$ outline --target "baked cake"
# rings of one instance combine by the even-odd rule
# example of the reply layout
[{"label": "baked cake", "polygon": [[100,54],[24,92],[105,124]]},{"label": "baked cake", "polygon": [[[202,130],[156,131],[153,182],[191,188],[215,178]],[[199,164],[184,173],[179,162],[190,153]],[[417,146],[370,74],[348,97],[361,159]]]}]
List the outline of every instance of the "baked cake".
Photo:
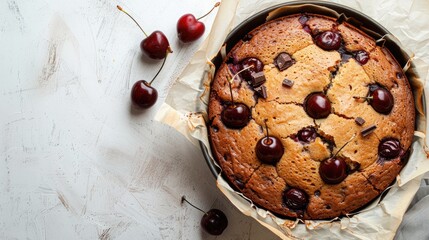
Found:
[{"label": "baked cake", "polygon": [[415,121],[414,99],[408,81],[400,66],[386,48],[376,44],[375,40],[346,22],[341,23],[330,17],[313,14],[298,14],[279,18],[266,23],[253,30],[234,46],[218,69],[211,85],[209,105],[209,137],[213,155],[221,167],[224,178],[228,180],[233,188],[242,193],[256,205],[282,217],[309,219],[329,219],[348,214],[364,206],[379,195],[393,182],[408,158],[413,137]]}]

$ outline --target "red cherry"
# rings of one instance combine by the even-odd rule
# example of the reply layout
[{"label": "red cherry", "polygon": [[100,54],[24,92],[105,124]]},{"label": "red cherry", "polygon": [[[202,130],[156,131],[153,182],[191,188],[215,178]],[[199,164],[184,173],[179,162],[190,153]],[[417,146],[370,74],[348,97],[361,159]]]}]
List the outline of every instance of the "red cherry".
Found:
[{"label": "red cherry", "polygon": [[186,14],[179,18],[178,22],[177,23],[177,28],[178,38],[184,43],[188,43],[196,40],[201,37],[204,33],[205,29],[205,27],[204,23],[200,22],[199,20],[204,17],[208,15],[212,10],[221,4],[218,1],[213,8],[207,13],[203,16],[196,19],[194,15],[190,14]]},{"label": "red cherry", "polygon": [[220,235],[226,229],[228,225],[228,221],[226,215],[221,210],[217,209],[211,209],[206,213],[204,214],[201,220],[201,225],[203,229],[207,232],[212,235]]},{"label": "red cherry", "polygon": [[369,100],[370,104],[373,108],[373,109],[379,113],[384,114],[389,114],[391,111],[393,107],[394,103],[394,99],[391,93],[386,89],[382,87],[380,87],[376,89],[371,93],[372,99]]},{"label": "red cherry", "polygon": [[182,204],[184,201],[196,209],[204,213],[200,223],[202,228],[208,233],[212,235],[220,235],[227,228],[228,224],[228,220],[224,212],[218,209],[211,209],[207,212],[204,211],[187,200],[185,196],[182,196],[181,200]]},{"label": "red cherry", "polygon": [[280,160],[284,153],[284,148],[282,142],[281,144],[281,140],[276,137],[272,136],[267,136],[262,138],[257,142],[256,149],[256,154],[259,160],[265,163],[270,164],[275,164]]},{"label": "red cherry", "polygon": [[172,53],[169,42],[166,36],[160,31],[155,31],[149,35],[147,35],[145,31],[143,29],[133,17],[121,7],[117,4],[117,8],[124,13],[133,20],[140,29],[144,34],[147,37],[141,41],[140,46],[140,47],[144,54],[153,59],[162,59],[166,57],[167,53]]},{"label": "red cherry", "polygon": [[157,100],[158,94],[156,89],[151,86],[152,83],[156,78],[161,71],[165,64],[167,58],[165,57],[162,64],[159,69],[158,71],[149,83],[144,80],[137,81],[133,86],[131,92],[131,99],[134,104],[144,109],[149,108],[154,105]]},{"label": "red cherry", "polygon": [[153,59],[161,59],[165,58],[168,52],[171,52],[169,42],[166,36],[160,31],[154,31],[153,33],[148,36],[144,39],[142,41],[140,45],[142,51],[149,57]]},{"label": "red cherry", "polygon": [[366,51],[362,50],[358,51],[353,54],[357,62],[358,62],[362,65],[366,64],[367,63],[369,59],[369,55]]},{"label": "red cherry", "polygon": [[319,172],[320,176],[325,183],[332,184],[337,184],[344,180],[347,176],[347,165],[345,161],[341,158],[335,157],[334,158],[330,158],[321,162],[319,169]]},{"label": "red cherry", "polygon": [[224,124],[229,128],[235,129],[239,129],[242,128],[247,125],[250,120],[251,111],[250,110],[245,104],[241,103],[234,103],[236,104],[227,105],[221,113],[221,119]]},{"label": "red cherry", "polygon": [[325,50],[337,50],[340,48],[342,39],[340,34],[336,32],[328,31],[327,31],[320,34],[315,37],[315,41],[316,45]]},{"label": "red cherry", "polygon": [[205,30],[205,25],[201,22],[196,19],[194,15],[190,14],[185,14],[178,20],[177,27],[178,37],[182,42],[186,43],[191,42],[196,40],[202,36]]},{"label": "red cherry", "polygon": [[144,80],[140,80],[135,83],[132,88],[131,93],[131,98],[133,103],[140,107],[145,109],[149,108],[154,105],[157,99],[158,95],[157,90],[150,85],[149,83]]},{"label": "red cherry", "polygon": [[393,159],[399,156],[402,149],[399,140],[392,138],[386,138],[388,139],[383,139],[379,144],[378,149],[379,155],[385,159],[390,160],[388,159]]},{"label": "red cherry", "polygon": [[286,190],[283,192],[283,201],[285,205],[289,208],[293,210],[303,210],[307,207],[308,201],[308,197],[306,193],[303,190],[295,188],[291,188]]},{"label": "red cherry", "polygon": [[331,110],[331,105],[329,99],[322,93],[313,93],[309,95],[308,95],[306,99],[305,98],[304,106],[306,113],[311,117],[315,119],[318,119],[325,118],[330,114]]}]

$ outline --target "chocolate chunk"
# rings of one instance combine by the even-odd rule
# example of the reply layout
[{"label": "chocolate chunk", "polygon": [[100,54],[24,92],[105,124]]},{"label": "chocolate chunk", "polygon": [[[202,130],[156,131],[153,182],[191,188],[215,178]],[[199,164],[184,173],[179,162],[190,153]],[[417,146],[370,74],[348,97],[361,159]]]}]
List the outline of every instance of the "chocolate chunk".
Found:
[{"label": "chocolate chunk", "polygon": [[376,125],[372,124],[374,125],[371,125],[367,127],[362,130],[361,131],[361,135],[364,137],[368,135],[373,132],[376,128]]},{"label": "chocolate chunk", "polygon": [[251,81],[251,85],[254,87],[256,87],[264,83],[266,80],[265,76],[263,71],[259,72],[256,72],[251,74],[252,79]]},{"label": "chocolate chunk", "polygon": [[359,117],[355,118],[356,125],[357,124],[361,126],[365,123],[365,120],[363,118]]},{"label": "chocolate chunk", "polygon": [[288,87],[292,87],[294,85],[294,81],[292,81],[294,80],[284,79],[282,83],[282,85]]},{"label": "chocolate chunk", "polygon": [[278,55],[275,60],[275,64],[280,71],[282,71],[288,68],[294,64],[294,61],[289,54],[283,52]]},{"label": "chocolate chunk", "polygon": [[266,87],[264,86],[260,86],[256,88],[254,88],[254,89],[259,96],[265,99],[267,98],[267,94]]}]

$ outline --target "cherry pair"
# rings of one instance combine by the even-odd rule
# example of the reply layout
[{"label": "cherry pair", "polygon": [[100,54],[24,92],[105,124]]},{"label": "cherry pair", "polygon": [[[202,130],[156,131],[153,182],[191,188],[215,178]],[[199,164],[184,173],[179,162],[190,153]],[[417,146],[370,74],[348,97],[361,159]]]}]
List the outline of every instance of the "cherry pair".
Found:
[{"label": "cherry pair", "polygon": [[[117,6],[118,9],[126,14],[134,21],[144,34],[145,38],[140,42],[140,47],[143,53],[150,58],[155,59],[164,59],[163,63],[153,79],[149,82],[142,80],[137,81],[133,86],[131,92],[131,98],[133,103],[137,106],[144,109],[149,108],[155,104],[158,96],[157,90],[151,86],[152,83],[157,76],[159,74],[165,63],[168,53],[173,53],[168,40],[162,31],[155,31],[149,35],[148,35],[132,16],[125,11],[121,6]],[[182,42],[186,43],[194,41],[201,37],[205,31],[205,27],[203,23],[198,20],[208,15],[212,10],[220,5],[218,1],[213,8],[208,13],[197,19],[191,14],[185,14],[178,20],[177,27],[178,37]]]}]

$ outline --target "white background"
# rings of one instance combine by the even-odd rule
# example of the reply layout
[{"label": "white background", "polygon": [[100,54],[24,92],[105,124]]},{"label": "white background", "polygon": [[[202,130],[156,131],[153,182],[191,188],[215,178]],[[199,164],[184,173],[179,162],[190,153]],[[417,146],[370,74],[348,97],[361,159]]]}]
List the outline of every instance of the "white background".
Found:
[{"label": "white background", "polygon": [[[0,5],[0,225],[0,239],[215,239],[202,231],[199,225],[202,214],[188,205],[181,206],[180,199],[183,195],[204,209],[218,208],[227,213],[229,226],[220,239],[277,239],[273,234],[234,208],[219,191],[200,151],[173,129],[153,120],[155,113],[162,103],[169,87],[197,49],[202,40],[187,45],[179,44],[176,34],[176,23],[181,14],[190,13],[201,16],[214,5],[215,1],[187,0],[178,1],[162,0],[150,1],[68,0],[1,0]],[[165,67],[153,85],[159,92],[158,103],[152,108],[143,112],[131,111],[129,92],[133,83],[141,79],[150,80],[162,62],[142,58],[139,45],[144,36],[130,19],[116,9],[117,3],[134,15],[148,33],[158,29],[166,34],[174,51],[168,59]],[[207,35],[216,12],[203,20]]]}]

